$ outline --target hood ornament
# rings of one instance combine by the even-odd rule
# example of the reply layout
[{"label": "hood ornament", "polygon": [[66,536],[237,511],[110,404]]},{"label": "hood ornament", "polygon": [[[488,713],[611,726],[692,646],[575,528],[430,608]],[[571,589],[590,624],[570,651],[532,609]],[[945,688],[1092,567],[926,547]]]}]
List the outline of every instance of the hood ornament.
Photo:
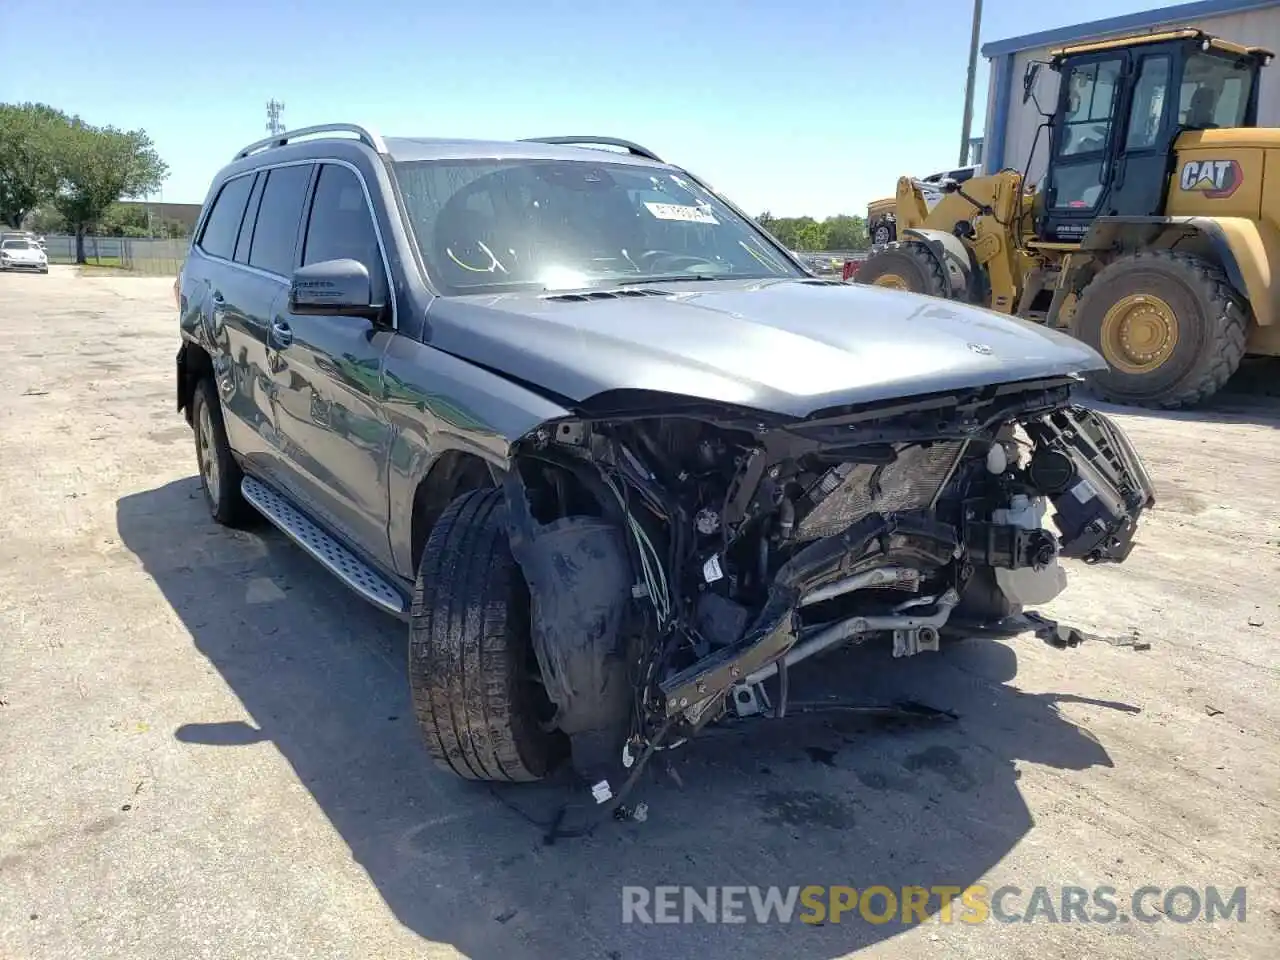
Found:
[{"label": "hood ornament", "polygon": [[973,352],[979,355],[988,356],[992,354],[992,350],[990,346],[980,343],[969,342],[965,345]]}]

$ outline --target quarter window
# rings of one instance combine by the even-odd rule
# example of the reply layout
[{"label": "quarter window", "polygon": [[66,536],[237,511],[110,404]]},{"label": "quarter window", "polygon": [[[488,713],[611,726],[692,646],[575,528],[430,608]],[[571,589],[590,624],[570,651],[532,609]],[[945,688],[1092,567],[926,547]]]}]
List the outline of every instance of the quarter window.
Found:
[{"label": "quarter window", "polygon": [[213,256],[231,259],[253,181],[252,174],[234,178],[225,183],[214,200],[200,239],[200,246],[207,253]]},{"label": "quarter window", "polygon": [[247,264],[257,211],[267,176],[265,172],[256,176],[253,189],[250,194],[242,227],[236,244],[234,258],[235,262],[241,264]]},{"label": "quarter window", "polygon": [[298,232],[305,195],[312,169],[310,164],[271,168],[259,204],[249,255],[249,265],[280,275],[289,275],[294,267]]}]

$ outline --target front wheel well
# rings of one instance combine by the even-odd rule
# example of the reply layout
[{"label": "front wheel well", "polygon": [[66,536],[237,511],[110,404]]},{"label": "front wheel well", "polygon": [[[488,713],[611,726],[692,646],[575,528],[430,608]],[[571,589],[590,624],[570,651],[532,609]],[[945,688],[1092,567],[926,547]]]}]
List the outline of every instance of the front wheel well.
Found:
[{"label": "front wheel well", "polygon": [[1190,218],[1179,220],[1163,218],[1139,218],[1131,220],[1116,218],[1100,218],[1095,221],[1082,245],[1081,252],[1093,256],[1080,258],[1071,278],[1071,286],[1078,294],[1103,269],[1118,259],[1145,251],[1160,250],[1196,257],[1222,270],[1231,288],[1247,302],[1248,294],[1241,270],[1220,226],[1211,218]]},{"label": "front wheel well", "polygon": [[414,497],[411,521],[411,554],[414,572],[418,569],[427,540],[436,523],[451,503],[466,492],[495,486],[487,461],[477,455],[452,449],[440,455],[417,487]]}]

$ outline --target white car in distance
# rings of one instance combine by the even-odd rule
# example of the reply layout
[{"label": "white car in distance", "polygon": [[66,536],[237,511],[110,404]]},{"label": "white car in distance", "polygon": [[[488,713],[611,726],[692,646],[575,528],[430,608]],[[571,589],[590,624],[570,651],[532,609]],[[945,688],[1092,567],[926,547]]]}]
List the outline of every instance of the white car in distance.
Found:
[{"label": "white car in distance", "polygon": [[21,238],[15,239],[11,238],[0,241],[0,271],[18,271],[23,270],[48,274],[48,261],[47,254],[36,241]]}]

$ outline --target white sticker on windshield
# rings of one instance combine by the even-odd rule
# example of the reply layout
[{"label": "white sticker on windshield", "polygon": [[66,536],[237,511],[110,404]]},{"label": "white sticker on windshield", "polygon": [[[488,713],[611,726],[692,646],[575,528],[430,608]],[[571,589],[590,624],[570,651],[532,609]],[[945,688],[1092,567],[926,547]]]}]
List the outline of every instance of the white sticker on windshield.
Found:
[{"label": "white sticker on windshield", "polygon": [[645,202],[644,205],[655,218],[663,220],[688,222],[718,225],[718,221],[709,210],[701,206]]}]

